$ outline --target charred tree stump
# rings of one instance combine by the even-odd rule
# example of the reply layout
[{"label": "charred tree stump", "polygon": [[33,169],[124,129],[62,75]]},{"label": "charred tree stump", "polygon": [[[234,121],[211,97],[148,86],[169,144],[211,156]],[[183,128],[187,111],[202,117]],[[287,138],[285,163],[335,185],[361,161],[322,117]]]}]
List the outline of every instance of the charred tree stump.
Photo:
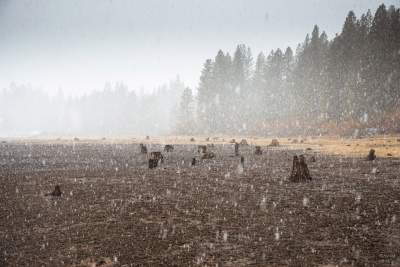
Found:
[{"label": "charred tree stump", "polygon": [[144,144],[140,144],[140,150],[142,154],[147,154],[147,148]]},{"label": "charred tree stump", "polygon": [[255,149],[255,155],[262,155],[263,152],[262,151],[261,146],[256,146]]},{"label": "charred tree stump", "polygon": [[300,155],[298,158],[296,154],[293,158],[293,165],[291,173],[289,179],[292,182],[299,182],[310,181],[313,179],[310,175],[308,167],[306,163],[305,164],[305,159],[303,155]]},{"label": "charred tree stump", "polygon": [[376,159],[375,150],[373,149],[372,148],[369,152],[368,157],[367,155],[367,160],[372,161]]},{"label": "charred tree stump", "polygon": [[235,142],[234,148],[235,152],[235,156],[239,156],[239,143],[237,143]]},{"label": "charred tree stump", "polygon": [[60,186],[58,185],[56,185],[53,191],[54,192],[48,193],[44,196],[52,196],[59,197],[63,194],[62,193],[60,189]]}]

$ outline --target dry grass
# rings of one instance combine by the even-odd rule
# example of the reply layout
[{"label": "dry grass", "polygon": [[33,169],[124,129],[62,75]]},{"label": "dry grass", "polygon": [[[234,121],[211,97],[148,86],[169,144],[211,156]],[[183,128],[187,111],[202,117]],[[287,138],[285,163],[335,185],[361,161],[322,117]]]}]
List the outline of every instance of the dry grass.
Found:
[{"label": "dry grass", "polygon": [[[376,136],[374,137],[357,139],[334,137],[304,137],[278,138],[280,146],[290,149],[305,150],[307,149],[329,155],[338,155],[350,157],[363,157],[367,155],[370,149],[375,149],[377,157],[400,157],[400,136]],[[233,139],[238,140],[246,139],[250,145],[257,146],[269,146],[274,138],[247,137],[239,136],[228,136],[214,135],[216,136],[195,136],[195,142],[189,141],[193,136],[162,136],[152,137],[148,140],[143,136],[125,136],[102,139],[102,137],[87,137],[79,138],[79,141],[74,141],[73,138],[66,137],[62,138],[38,139],[34,139],[12,140],[12,142],[44,144],[88,143],[95,144],[136,144],[141,143],[149,145],[164,144],[180,145],[191,144],[199,145],[214,144],[221,144],[232,145],[229,141]],[[298,143],[293,143],[293,139],[297,139]],[[206,140],[209,137],[209,141]]]}]

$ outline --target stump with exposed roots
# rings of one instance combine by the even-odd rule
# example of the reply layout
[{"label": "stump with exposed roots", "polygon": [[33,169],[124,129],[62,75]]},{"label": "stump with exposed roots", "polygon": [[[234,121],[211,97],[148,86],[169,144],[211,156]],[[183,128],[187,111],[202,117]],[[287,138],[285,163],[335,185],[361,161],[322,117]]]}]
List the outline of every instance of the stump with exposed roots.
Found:
[{"label": "stump with exposed roots", "polygon": [[255,146],[255,153],[254,151],[255,155],[262,155],[263,152],[262,151],[261,146]]},{"label": "stump with exposed roots", "polygon": [[293,158],[293,165],[291,173],[289,179],[292,182],[301,182],[310,181],[313,179],[310,175],[308,167],[305,161],[305,159],[303,155],[298,156],[296,154]]},{"label": "stump with exposed roots", "polygon": [[376,159],[375,150],[373,149],[372,148],[369,152],[368,157],[367,155],[367,160],[372,161]]}]

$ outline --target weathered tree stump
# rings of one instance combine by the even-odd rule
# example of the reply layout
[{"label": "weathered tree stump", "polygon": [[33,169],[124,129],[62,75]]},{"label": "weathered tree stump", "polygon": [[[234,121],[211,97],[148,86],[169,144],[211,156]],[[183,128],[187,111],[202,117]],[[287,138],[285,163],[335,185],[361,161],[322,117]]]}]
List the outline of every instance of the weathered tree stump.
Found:
[{"label": "weathered tree stump", "polygon": [[196,158],[192,158],[191,165],[191,166],[195,166],[196,164]]},{"label": "weathered tree stump", "polygon": [[146,136],[146,140],[150,140],[150,136]]},{"label": "weathered tree stump", "polygon": [[174,146],[168,144],[164,146],[164,151],[167,152],[173,152],[174,148]]},{"label": "weathered tree stump", "polygon": [[58,185],[56,185],[53,191],[53,192],[45,194],[45,196],[52,196],[59,197],[63,194],[62,193],[60,189],[60,186]]},{"label": "weathered tree stump", "polygon": [[81,140],[77,137],[73,137],[75,138],[73,139],[75,142],[79,142]]},{"label": "weathered tree stump", "polygon": [[316,162],[316,160],[315,156],[311,156],[310,158],[310,162]]},{"label": "weathered tree stump", "polygon": [[153,169],[157,167],[158,166],[158,162],[160,162],[156,159],[154,159],[150,158],[148,161],[148,165],[149,169]]},{"label": "weathered tree stump", "polygon": [[241,156],[241,164],[244,169],[244,162],[245,160],[243,156]]},{"label": "weathered tree stump", "polygon": [[235,156],[239,156],[239,143],[235,143],[234,148],[235,152]]},{"label": "weathered tree stump", "polygon": [[190,140],[191,142],[195,142],[195,138],[192,137]]},{"label": "weathered tree stump", "polygon": [[146,145],[142,144],[140,144],[140,150],[142,154],[147,154],[147,149]]},{"label": "weathered tree stump", "polygon": [[208,137],[204,140],[208,142],[209,140],[210,142],[210,137]]},{"label": "weathered tree stump", "polygon": [[158,161],[161,161],[162,164],[164,162],[164,158],[161,152],[157,151],[155,152],[151,152],[150,155],[150,159],[154,159]]},{"label": "weathered tree stump", "polygon": [[276,147],[278,147],[280,145],[278,140],[276,139],[272,139],[272,140],[269,146]]},{"label": "weathered tree stump", "polygon": [[293,144],[297,144],[298,143],[298,139],[293,139],[291,143]]},{"label": "weathered tree stump", "polygon": [[248,143],[246,139],[242,139],[240,143],[240,145],[247,146],[248,146]]},{"label": "weathered tree stump", "polygon": [[375,150],[373,149],[372,148],[369,152],[368,157],[367,155],[367,160],[372,161],[376,159]]},{"label": "weathered tree stump", "polygon": [[201,158],[202,159],[211,159],[215,157],[215,154],[212,152],[206,152],[205,154],[204,152]]},{"label": "weathered tree stump", "polygon": [[262,155],[263,152],[262,151],[261,146],[255,146],[255,155]]},{"label": "weathered tree stump", "polygon": [[205,145],[198,145],[198,153],[206,153],[207,151],[207,146]]},{"label": "weathered tree stump", "polygon": [[306,163],[305,164],[305,159],[303,155],[300,155],[298,158],[296,154],[293,158],[293,165],[291,173],[289,179],[292,182],[299,182],[310,181],[313,179],[310,175],[308,167]]},{"label": "weathered tree stump", "polygon": [[231,139],[230,142],[231,143],[233,144],[237,142],[236,141],[235,139]]}]

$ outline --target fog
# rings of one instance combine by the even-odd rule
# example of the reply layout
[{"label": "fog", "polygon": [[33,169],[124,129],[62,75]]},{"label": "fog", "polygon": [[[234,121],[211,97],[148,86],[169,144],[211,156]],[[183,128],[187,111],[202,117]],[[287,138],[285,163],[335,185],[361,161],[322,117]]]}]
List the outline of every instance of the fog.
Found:
[{"label": "fog", "polygon": [[[279,48],[284,52],[290,45],[295,56],[297,45],[304,42],[305,35],[313,30],[314,25],[318,24],[321,34],[324,30],[330,42],[342,31],[344,21],[349,11],[353,10],[358,18],[369,9],[374,13],[382,1],[356,0],[320,1],[316,0],[298,1],[264,1],[260,0],[214,1],[158,1],[88,0],[22,1],[0,0],[0,136],[60,135],[177,134],[179,128],[188,128],[181,125],[193,122],[185,133],[208,133],[215,129],[210,122],[200,123],[199,90],[204,61],[215,56],[220,48],[233,58],[239,44],[246,44],[252,51],[250,75],[244,78],[245,84],[226,77],[232,91],[237,90],[239,84],[243,92],[254,87],[253,78],[258,52],[269,55],[271,50]],[[225,122],[241,133],[248,133],[249,125],[243,125],[246,116],[239,118],[231,111],[231,118],[224,116]],[[184,87],[190,87],[192,103],[186,107],[181,101]],[[288,95],[281,105],[286,105],[290,101],[299,102]],[[267,114],[271,115],[272,110],[252,110],[252,112]],[[180,113],[185,113],[185,107],[193,114],[183,119]],[[214,122],[220,110],[211,110]],[[247,103],[253,99],[241,97],[240,103]],[[384,1],[387,7],[399,1]],[[222,89],[216,85],[222,91],[211,97],[220,97],[224,94]],[[253,98],[261,99],[261,95],[252,94]],[[225,132],[230,127],[218,130]],[[274,132],[267,129],[262,133]]]}]

